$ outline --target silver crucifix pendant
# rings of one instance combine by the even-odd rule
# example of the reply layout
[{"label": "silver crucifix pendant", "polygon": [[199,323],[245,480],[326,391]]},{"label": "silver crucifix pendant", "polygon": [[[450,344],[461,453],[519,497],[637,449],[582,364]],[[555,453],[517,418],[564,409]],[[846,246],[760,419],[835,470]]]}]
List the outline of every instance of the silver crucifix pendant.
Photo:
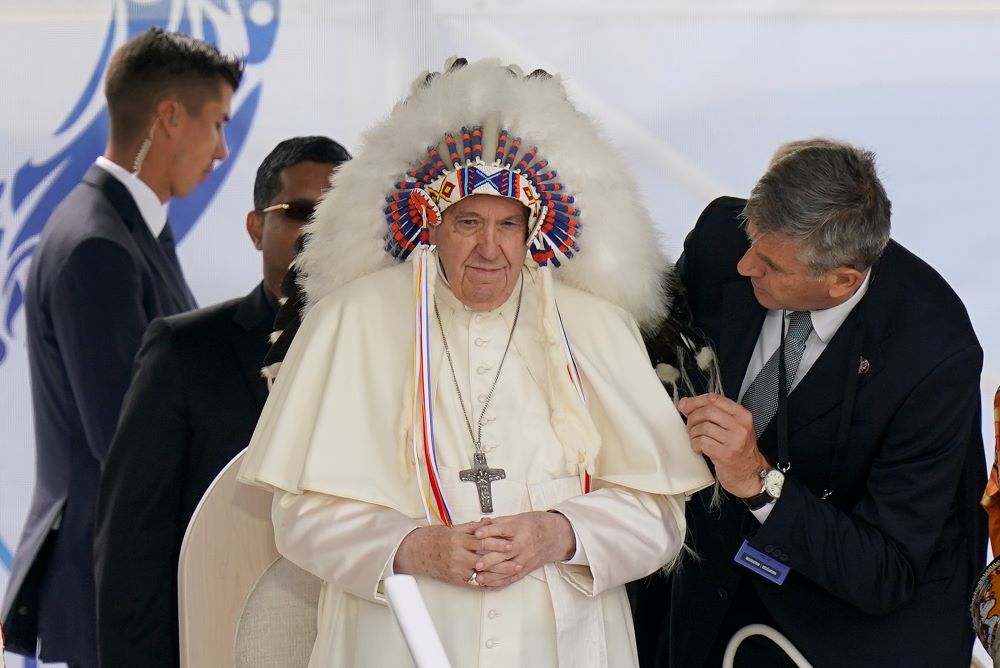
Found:
[{"label": "silver crucifix pendant", "polygon": [[481,510],[485,514],[493,513],[491,483],[505,478],[505,470],[498,468],[489,468],[485,453],[474,453],[472,468],[459,471],[460,480],[464,482],[474,482],[477,487]]}]

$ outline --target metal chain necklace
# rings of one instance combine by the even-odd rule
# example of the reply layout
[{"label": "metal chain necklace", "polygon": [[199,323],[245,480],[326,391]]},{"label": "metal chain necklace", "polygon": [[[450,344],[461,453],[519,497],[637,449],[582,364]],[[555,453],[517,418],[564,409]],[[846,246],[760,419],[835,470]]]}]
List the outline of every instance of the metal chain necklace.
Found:
[{"label": "metal chain necklace", "polygon": [[436,299],[434,303],[434,311],[442,338],[444,351],[453,380],[455,389],[459,399],[460,405],[470,437],[477,452],[482,453],[481,432],[483,424],[483,419],[495,392],[496,386],[511,345],[513,336],[518,320],[523,297],[523,278],[520,285],[514,318],[505,348],[495,376],[490,387],[477,423],[477,429],[474,433],[457,378],[453,360],[444,330]]},{"label": "metal chain necklace", "polygon": [[506,345],[495,376],[483,404],[483,408],[477,421],[477,431],[473,431],[472,424],[461,392],[452,358],[445,334],[436,299],[434,303],[434,311],[442,338],[445,354],[468,431],[475,449],[472,468],[459,471],[460,481],[476,483],[482,513],[493,513],[491,483],[505,478],[505,470],[498,468],[489,468],[481,442],[481,435],[484,417],[492,399],[505,361],[511,345],[514,332],[518,321],[523,295],[523,277],[521,277],[518,299],[514,317]]}]

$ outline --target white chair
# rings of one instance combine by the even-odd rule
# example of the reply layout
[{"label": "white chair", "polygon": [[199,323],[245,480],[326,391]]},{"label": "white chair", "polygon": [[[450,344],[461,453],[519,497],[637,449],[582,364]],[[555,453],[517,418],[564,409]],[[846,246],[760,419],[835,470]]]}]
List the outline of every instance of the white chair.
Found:
[{"label": "white chair", "polygon": [[723,659],[723,668],[733,668],[735,656],[739,645],[748,638],[757,635],[768,638],[773,642],[800,668],[812,668],[811,664],[804,657],[795,647],[788,638],[772,627],[761,624],[752,624],[744,627],[735,633],[728,643]]},{"label": "white chair", "polygon": [[273,666],[292,668],[306,667],[316,634],[316,610],[321,581],[280,556],[275,548],[271,518],[271,494],[267,490],[237,483],[237,476],[243,453],[239,453],[218,475],[195,510],[186,532],[180,553],[178,577],[181,668],[263,668]]}]

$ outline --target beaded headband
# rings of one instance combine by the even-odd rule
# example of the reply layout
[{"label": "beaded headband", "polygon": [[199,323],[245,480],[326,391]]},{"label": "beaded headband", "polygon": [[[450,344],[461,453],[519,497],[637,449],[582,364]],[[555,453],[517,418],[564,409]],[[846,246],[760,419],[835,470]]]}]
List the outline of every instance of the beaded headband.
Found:
[{"label": "beaded headband", "polygon": [[407,179],[396,183],[394,192],[386,197],[387,205],[384,211],[388,227],[385,251],[402,262],[418,245],[428,243],[428,229],[441,223],[444,210],[470,195],[484,194],[515,199],[529,208],[529,253],[541,267],[550,262],[558,268],[560,256],[569,259],[577,249],[576,240],[581,226],[574,196],[565,194],[554,170],[546,171],[549,163],[540,157],[537,146],[521,154],[521,137],[511,138],[509,130],[499,130],[494,158],[490,165],[483,161],[483,129],[462,127],[461,131],[462,149],[460,154],[456,137],[448,132],[442,141],[452,166],[448,168],[437,147],[428,147],[426,156],[417,167],[407,172]]}]

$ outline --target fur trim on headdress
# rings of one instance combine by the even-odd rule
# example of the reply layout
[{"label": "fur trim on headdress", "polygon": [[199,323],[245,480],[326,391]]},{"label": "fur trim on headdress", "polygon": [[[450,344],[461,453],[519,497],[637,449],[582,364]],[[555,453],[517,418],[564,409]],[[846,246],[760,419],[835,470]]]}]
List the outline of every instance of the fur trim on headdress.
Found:
[{"label": "fur trim on headdress", "polygon": [[309,308],[339,286],[398,261],[386,252],[386,197],[427,154],[427,146],[437,146],[448,132],[460,138],[463,127],[483,126],[484,138],[502,128],[522,138],[523,151],[536,145],[580,209],[581,232],[578,251],[554,271],[554,278],[617,304],[629,311],[644,330],[650,331],[662,322],[669,308],[661,278],[670,263],[661,250],[650,216],[642,204],[626,163],[598,133],[593,121],[573,108],[558,77],[536,76],[522,77],[519,70],[502,66],[498,60],[484,60],[438,74],[421,74],[409,97],[397,104],[387,119],[366,132],[358,155],[336,171],[332,188],[317,207],[314,222],[307,227],[310,237],[298,262]]}]

